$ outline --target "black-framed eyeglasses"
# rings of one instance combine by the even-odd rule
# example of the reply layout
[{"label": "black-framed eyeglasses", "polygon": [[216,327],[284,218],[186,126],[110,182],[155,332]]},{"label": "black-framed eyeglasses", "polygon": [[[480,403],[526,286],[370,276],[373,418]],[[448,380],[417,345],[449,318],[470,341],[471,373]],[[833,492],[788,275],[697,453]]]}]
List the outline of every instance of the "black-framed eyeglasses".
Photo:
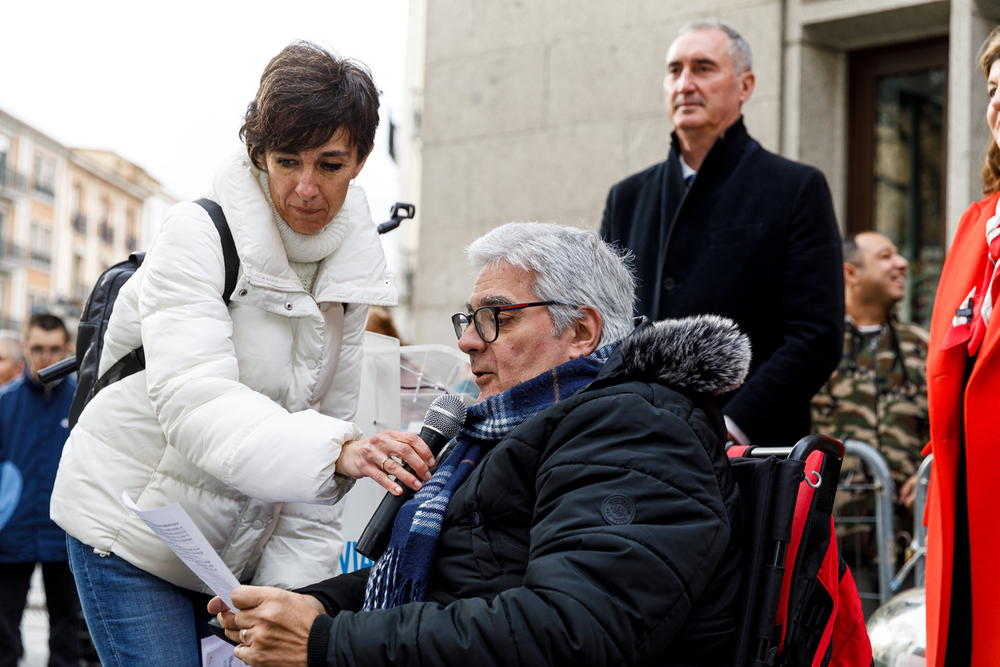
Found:
[{"label": "black-framed eyeglasses", "polygon": [[475,310],[472,314],[462,313],[456,313],[451,317],[456,335],[460,340],[469,327],[473,323],[478,334],[485,343],[491,343],[498,339],[499,332],[498,319],[500,313],[532,307],[556,305],[570,305],[559,302],[551,301],[544,301],[520,304],[483,306]]}]

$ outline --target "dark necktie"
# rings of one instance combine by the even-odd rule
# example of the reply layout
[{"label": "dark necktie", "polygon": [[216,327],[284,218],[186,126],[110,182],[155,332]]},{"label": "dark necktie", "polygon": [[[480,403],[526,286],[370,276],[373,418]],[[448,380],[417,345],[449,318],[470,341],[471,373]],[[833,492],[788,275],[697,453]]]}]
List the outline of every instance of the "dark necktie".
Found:
[{"label": "dark necktie", "polygon": [[686,184],[689,189],[692,184],[695,179],[696,175],[697,174],[691,174],[684,179]]}]

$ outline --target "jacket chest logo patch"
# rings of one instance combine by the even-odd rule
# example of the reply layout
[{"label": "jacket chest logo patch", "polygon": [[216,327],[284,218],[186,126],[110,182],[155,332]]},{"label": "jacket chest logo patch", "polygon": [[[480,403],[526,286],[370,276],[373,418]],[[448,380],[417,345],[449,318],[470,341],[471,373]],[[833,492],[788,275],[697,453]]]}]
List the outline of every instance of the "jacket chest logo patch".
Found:
[{"label": "jacket chest logo patch", "polygon": [[625,525],[629,524],[633,521],[635,514],[635,507],[633,502],[627,497],[623,495],[612,495],[605,499],[602,505],[601,512],[606,522],[611,525]]}]

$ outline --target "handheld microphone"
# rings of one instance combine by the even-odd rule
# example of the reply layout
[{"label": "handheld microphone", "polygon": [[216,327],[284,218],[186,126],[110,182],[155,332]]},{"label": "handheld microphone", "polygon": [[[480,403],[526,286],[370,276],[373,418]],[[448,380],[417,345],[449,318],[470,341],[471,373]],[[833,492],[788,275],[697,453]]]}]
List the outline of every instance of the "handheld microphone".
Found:
[{"label": "handheld microphone", "polygon": [[[462,400],[452,394],[445,394],[435,399],[427,411],[419,436],[428,446],[432,454],[436,458],[444,445],[457,435],[466,419],[466,407]],[[401,485],[403,490],[399,497],[387,492],[363,532],[356,545],[356,551],[364,556],[377,561],[388,545],[396,515],[404,503],[412,497],[414,490]],[[412,474],[414,472],[408,464],[403,468]]]}]

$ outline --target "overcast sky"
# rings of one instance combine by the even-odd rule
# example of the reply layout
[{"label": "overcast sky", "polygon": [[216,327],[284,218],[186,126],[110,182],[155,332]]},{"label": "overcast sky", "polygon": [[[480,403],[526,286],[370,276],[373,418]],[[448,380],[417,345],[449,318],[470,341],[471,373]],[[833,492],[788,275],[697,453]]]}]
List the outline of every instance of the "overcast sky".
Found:
[{"label": "overcast sky", "polygon": [[166,3],[107,0],[9,1],[3,2],[0,47],[0,108],[67,146],[111,150],[143,168],[177,199],[195,199],[209,189],[216,167],[230,151],[241,146],[237,135],[246,106],[256,92],[261,72],[269,60],[293,39],[308,39],[368,64],[383,95],[380,122],[375,149],[358,181],[366,189],[376,223],[385,220],[398,189],[398,173],[387,153],[388,118],[399,120],[402,113],[408,0],[326,0],[260,1],[176,0]]}]

